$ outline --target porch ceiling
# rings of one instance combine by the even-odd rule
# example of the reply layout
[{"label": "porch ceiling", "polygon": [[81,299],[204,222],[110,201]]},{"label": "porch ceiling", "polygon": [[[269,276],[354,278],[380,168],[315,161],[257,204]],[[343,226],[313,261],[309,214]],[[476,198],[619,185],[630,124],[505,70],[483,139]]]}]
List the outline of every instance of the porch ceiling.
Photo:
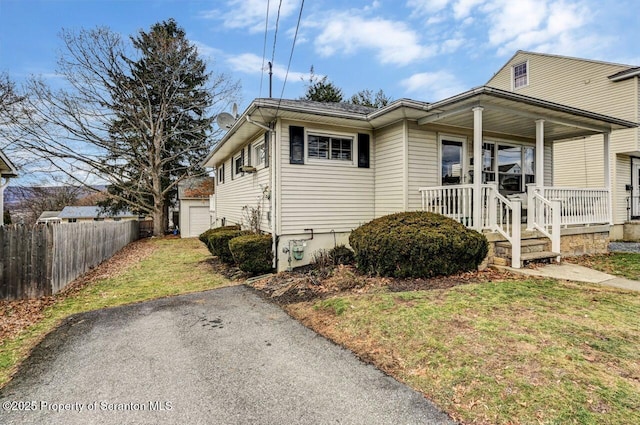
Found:
[{"label": "porch ceiling", "polygon": [[483,87],[474,91],[467,92],[459,96],[429,105],[429,112],[417,121],[419,125],[435,124],[473,130],[473,107],[483,107],[482,122],[483,131],[527,138],[535,140],[536,134],[535,120],[544,120],[544,138],[549,141],[570,139],[608,132],[616,129],[633,127],[637,124],[622,120],[527,97]]}]

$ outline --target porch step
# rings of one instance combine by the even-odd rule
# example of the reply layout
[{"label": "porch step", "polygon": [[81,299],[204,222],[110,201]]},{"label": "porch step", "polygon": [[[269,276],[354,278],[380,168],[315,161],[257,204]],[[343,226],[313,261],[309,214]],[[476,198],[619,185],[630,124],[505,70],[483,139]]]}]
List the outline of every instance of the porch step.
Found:
[{"label": "porch step", "polygon": [[534,262],[544,262],[546,259],[550,262],[555,260],[556,258],[560,256],[560,253],[557,253],[549,251],[542,251],[540,252],[535,252],[525,253],[521,254],[521,261],[523,265],[527,263]]},{"label": "porch step", "polygon": [[[550,240],[547,238],[533,238],[531,239],[525,239],[521,241],[521,265],[536,262],[549,262],[555,260],[561,254],[550,251]],[[494,264],[511,265],[512,253],[512,247],[510,243],[506,241],[501,241],[495,243],[495,253]]]}]

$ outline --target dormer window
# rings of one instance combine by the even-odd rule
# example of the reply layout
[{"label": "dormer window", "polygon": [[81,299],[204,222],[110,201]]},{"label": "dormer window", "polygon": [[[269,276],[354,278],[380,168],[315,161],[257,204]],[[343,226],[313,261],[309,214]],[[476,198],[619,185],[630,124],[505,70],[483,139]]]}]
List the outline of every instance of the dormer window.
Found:
[{"label": "dormer window", "polygon": [[528,62],[527,61],[513,66],[512,70],[513,76],[513,88],[516,89],[523,87],[528,86],[529,83],[528,78]]}]

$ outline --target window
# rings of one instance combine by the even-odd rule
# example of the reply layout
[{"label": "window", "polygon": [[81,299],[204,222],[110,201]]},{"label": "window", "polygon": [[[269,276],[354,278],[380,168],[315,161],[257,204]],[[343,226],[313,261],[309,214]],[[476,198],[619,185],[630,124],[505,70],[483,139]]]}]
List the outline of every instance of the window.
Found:
[{"label": "window", "polygon": [[254,147],[255,161],[255,165],[257,166],[266,164],[265,163],[266,152],[265,147],[265,142],[261,142]]},{"label": "window", "polygon": [[463,168],[463,164],[462,160],[463,156],[463,141],[447,140],[443,139],[441,142],[441,179],[442,185],[457,184],[462,184]]},{"label": "window", "polygon": [[70,223],[75,223],[77,222],[77,218],[69,218],[68,221]]},{"label": "window", "polygon": [[243,156],[238,156],[233,159],[234,168],[234,173],[236,176],[242,174],[242,172],[241,168],[244,164],[243,163]]},{"label": "window", "polygon": [[502,194],[523,193],[526,189],[526,184],[535,183],[535,148],[531,146],[516,145],[488,142],[483,144],[483,183],[492,183],[497,181],[499,189]]},{"label": "window", "polygon": [[93,218],[93,221],[105,221],[105,218],[101,217],[97,217]]},{"label": "window", "polygon": [[223,184],[224,182],[225,174],[225,170],[224,163],[222,163],[218,168],[218,184]]},{"label": "window", "polygon": [[308,157],[315,159],[325,159],[345,161],[352,161],[352,157],[353,139],[349,138],[343,138],[310,134],[308,137]]},{"label": "window", "polygon": [[513,88],[516,89],[527,86],[528,84],[528,62],[524,62],[513,66]]}]

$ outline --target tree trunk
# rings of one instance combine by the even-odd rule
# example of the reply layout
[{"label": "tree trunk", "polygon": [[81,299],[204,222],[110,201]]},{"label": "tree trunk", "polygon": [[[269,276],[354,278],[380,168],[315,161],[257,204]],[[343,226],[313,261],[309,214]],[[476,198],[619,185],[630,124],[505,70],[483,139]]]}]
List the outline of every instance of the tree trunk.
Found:
[{"label": "tree trunk", "polygon": [[166,229],[167,217],[164,206],[162,201],[159,203],[154,203],[154,209],[152,214],[153,220],[153,236],[163,236]]}]

